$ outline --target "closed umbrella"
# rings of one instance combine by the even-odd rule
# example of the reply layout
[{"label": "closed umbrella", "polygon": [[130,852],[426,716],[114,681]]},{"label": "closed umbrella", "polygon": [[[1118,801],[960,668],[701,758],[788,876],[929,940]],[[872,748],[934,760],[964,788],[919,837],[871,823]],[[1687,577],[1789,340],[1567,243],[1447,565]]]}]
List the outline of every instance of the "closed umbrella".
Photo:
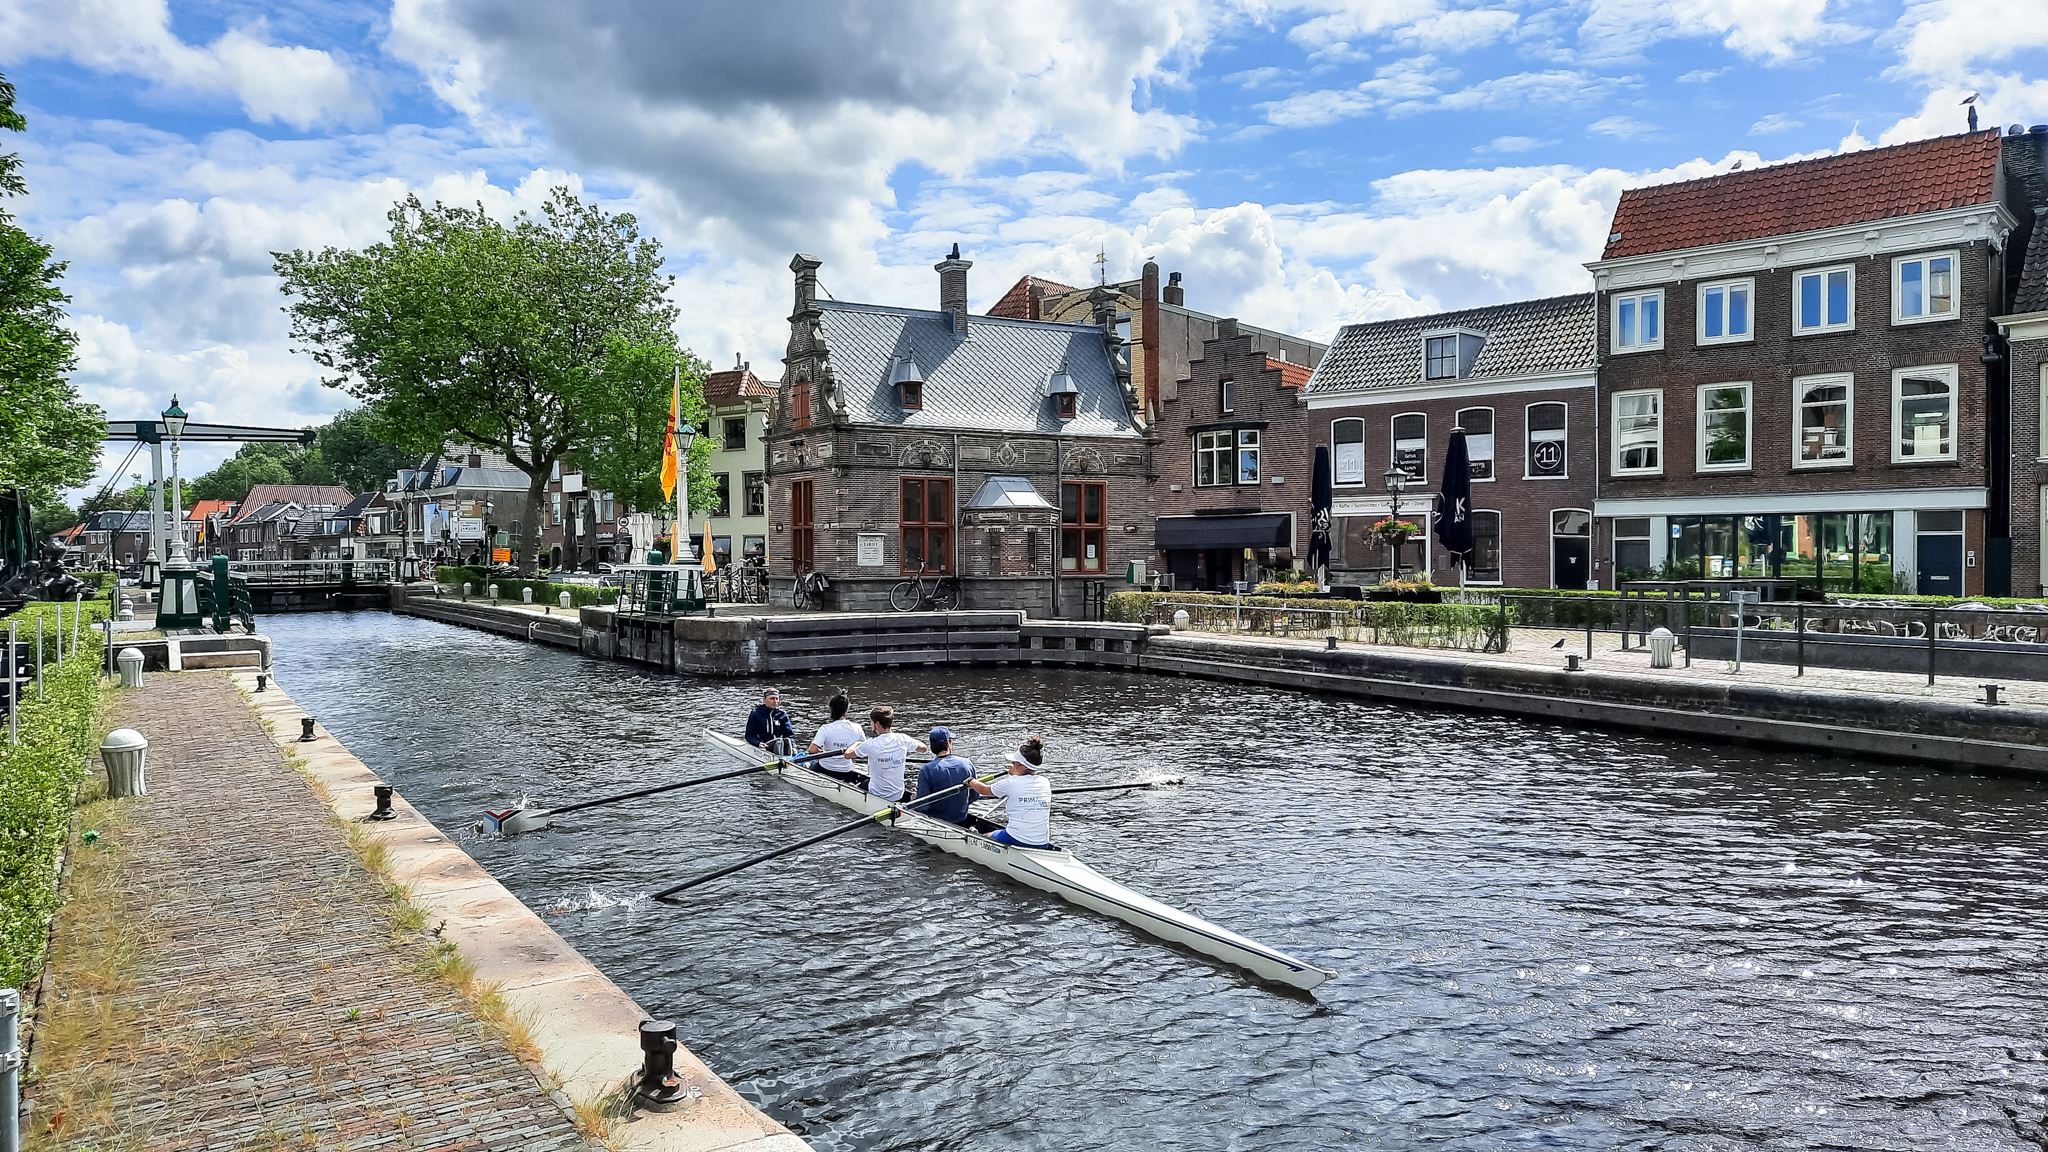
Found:
[{"label": "closed umbrella", "polygon": [[1329,451],[1326,446],[1316,446],[1311,484],[1311,533],[1308,548],[1308,556],[1312,567],[1316,568],[1319,585],[1326,585],[1323,572],[1330,560],[1332,549],[1332,517],[1333,487]]},{"label": "closed umbrella", "polygon": [[1463,589],[1475,542],[1471,523],[1470,500],[1470,470],[1465,431],[1454,427],[1450,432],[1443,472],[1443,478],[1435,516],[1435,534],[1443,549],[1452,556],[1459,569],[1459,586]]}]

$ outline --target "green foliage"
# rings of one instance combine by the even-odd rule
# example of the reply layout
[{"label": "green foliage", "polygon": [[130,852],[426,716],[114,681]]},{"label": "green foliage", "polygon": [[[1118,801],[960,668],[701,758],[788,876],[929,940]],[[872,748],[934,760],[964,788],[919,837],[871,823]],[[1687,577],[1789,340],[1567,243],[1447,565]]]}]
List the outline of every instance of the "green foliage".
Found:
[{"label": "green foliage", "polygon": [[[50,918],[57,908],[57,853],[65,838],[75,798],[93,746],[103,652],[102,640],[89,626],[80,628],[80,648],[59,666],[45,669],[45,699],[26,698],[21,706],[19,746],[0,745],[0,986],[23,986],[39,971]],[[58,606],[34,604],[11,618],[23,624],[32,643],[36,616],[45,616],[53,627]],[[106,602],[86,602],[85,619],[88,625],[106,617]],[[72,612],[65,606],[67,637]]]},{"label": "green foliage", "polygon": [[1128,623],[1168,623],[1176,609],[1190,612],[1190,626],[1198,630],[1235,631],[1242,634],[1318,637],[1334,634],[1347,639],[1405,646],[1451,648],[1484,651],[1505,651],[1506,633],[1499,608],[1484,604],[1427,604],[1254,596],[1238,597],[1220,594],[1127,591],[1109,594],[1105,602],[1105,619]]},{"label": "green foliage", "polygon": [[[658,241],[640,236],[635,218],[584,205],[567,188],[556,188],[538,217],[523,213],[506,225],[481,209],[424,204],[410,196],[391,210],[388,238],[364,250],[274,253],[295,342],[331,373],[324,381],[378,407],[383,421],[435,442],[452,438],[497,450],[529,477],[528,505],[538,507],[553,465],[572,453],[606,455],[596,429],[616,437],[650,419],[645,406],[663,350],[673,360],[675,307],[667,298]],[[520,568],[533,572],[538,533],[526,533],[520,543]],[[640,407],[617,411],[621,395],[637,398]]]},{"label": "green foliage", "polygon": [[307,453],[298,446],[266,443],[243,444],[237,453],[188,485],[184,494],[187,504],[205,500],[241,501],[256,484],[302,484],[293,467]]},{"label": "green foliage", "polygon": [[317,426],[314,444],[247,443],[213,470],[185,485],[186,504],[201,500],[242,501],[252,487],[261,484],[340,485],[355,493],[381,490],[385,482],[418,456],[398,444],[405,434],[392,428],[375,406],[364,405],[342,410],[327,425]]},{"label": "green foliage", "polygon": [[466,566],[442,566],[435,569],[435,580],[440,583],[458,586],[466,582],[472,584],[472,598],[485,597],[487,588],[494,583],[498,585],[501,600],[516,603],[521,602],[521,589],[528,587],[534,588],[534,603],[558,606],[560,592],[570,592],[572,607],[583,607],[615,604],[619,590],[614,587],[553,583],[541,580],[489,576],[483,569]]},{"label": "green foliage", "polygon": [[[106,424],[101,409],[80,400],[67,375],[73,366],[76,336],[64,321],[64,306],[69,299],[59,286],[66,264],[52,259],[52,249],[16,226],[11,214],[0,209],[0,488],[23,488],[31,505],[59,505],[58,490],[86,483],[92,475]],[[18,153],[0,154],[0,196],[25,195]],[[0,128],[24,132],[27,123],[14,108],[15,88],[0,77]]]},{"label": "green foliage", "polygon": [[[709,410],[702,398],[703,382],[710,366],[666,337],[650,342],[619,336],[608,345],[604,365],[578,399],[591,414],[589,446],[576,453],[589,488],[613,492],[624,504],[643,511],[673,506],[661,492],[660,475],[673,380],[680,369],[683,421],[701,426]],[[692,446],[688,464],[687,486],[692,511],[709,510],[715,497],[709,459],[714,447],[711,437],[700,435]]]}]

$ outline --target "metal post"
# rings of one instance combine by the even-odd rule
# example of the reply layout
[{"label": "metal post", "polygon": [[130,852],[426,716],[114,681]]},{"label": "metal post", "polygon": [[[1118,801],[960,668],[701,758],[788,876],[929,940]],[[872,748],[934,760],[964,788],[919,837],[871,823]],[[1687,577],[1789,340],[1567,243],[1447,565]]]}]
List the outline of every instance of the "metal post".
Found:
[{"label": "metal post", "polygon": [[20,1152],[20,1073],[22,1058],[19,1042],[19,1027],[20,994],[17,989],[0,989],[0,1152]]},{"label": "metal post", "polygon": [[153,468],[153,482],[150,545],[160,562],[167,558],[168,539],[165,522],[167,515],[165,508],[164,473],[161,437],[151,445]]},{"label": "metal post", "polygon": [[1692,616],[1690,610],[1690,588],[1681,588],[1681,608],[1685,633],[1685,660],[1684,667],[1689,669],[1691,665],[1692,631]]},{"label": "metal post", "polygon": [[1803,603],[1798,603],[1795,609],[1795,646],[1797,654],[1797,676],[1803,677],[1804,671],[1804,612]]},{"label": "metal post", "polygon": [[1591,621],[1589,612],[1587,616],[1586,629],[1586,658],[1589,662],[1593,656],[1593,626]]},{"label": "metal post", "polygon": [[1743,605],[1739,601],[1736,605],[1736,628],[1734,662],[1734,671],[1739,674],[1741,670],[1744,626],[1746,614],[1743,609]]},{"label": "metal post", "polygon": [[1926,625],[1928,668],[1928,686],[1934,686],[1936,675],[1936,609],[1929,607],[1927,611]]},{"label": "metal post", "polygon": [[36,685],[39,702],[46,699],[44,682],[43,667],[46,662],[44,632],[44,617],[39,613],[37,617],[37,634]]},{"label": "metal post", "polygon": [[8,623],[7,666],[8,681],[10,744],[18,747],[18,721],[20,702],[18,673],[17,621],[10,619]]},{"label": "metal post", "polygon": [[71,649],[75,653],[79,645],[79,633],[82,616],[82,593],[75,595],[71,643]]}]

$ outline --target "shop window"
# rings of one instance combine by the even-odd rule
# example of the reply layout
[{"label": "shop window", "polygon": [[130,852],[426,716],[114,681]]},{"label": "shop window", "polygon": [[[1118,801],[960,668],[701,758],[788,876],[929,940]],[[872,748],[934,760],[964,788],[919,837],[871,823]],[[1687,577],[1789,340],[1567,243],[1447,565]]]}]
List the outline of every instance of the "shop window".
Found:
[{"label": "shop window", "polygon": [[1458,411],[1454,426],[1464,431],[1468,456],[1470,461],[1469,474],[1471,479],[1477,481],[1490,481],[1494,479],[1494,410],[1490,408],[1469,408]]},{"label": "shop window", "polygon": [[904,478],[901,483],[900,529],[902,546],[901,569],[906,574],[916,573],[922,563],[928,575],[951,572],[952,564],[952,505],[950,480],[933,478],[926,479]]},{"label": "shop window", "polygon": [[1502,582],[1501,515],[1498,511],[1476,510],[1471,513],[1471,524],[1474,542],[1468,581],[1481,584]]},{"label": "shop window", "polygon": [[1391,423],[1392,445],[1392,464],[1406,474],[1411,481],[1425,480],[1426,448],[1426,417],[1418,412],[1394,416]]},{"label": "shop window", "polygon": [[1634,518],[1618,518],[1613,521],[1613,562],[1620,581],[1649,579],[1651,570],[1651,520],[1646,517]]},{"label": "shop window", "polygon": [[1106,569],[1106,484],[1091,482],[1071,482],[1062,484],[1061,570],[1068,573],[1099,574]]},{"label": "shop window", "polygon": [[749,535],[743,537],[742,543],[744,559],[759,560],[766,558],[766,537],[759,535]]},{"label": "shop window", "polygon": [[[1363,484],[1366,480],[1364,437],[1364,421],[1360,419],[1342,419],[1331,422],[1333,480],[1334,484]],[[2048,375],[2044,375],[2044,395],[2048,395]]]}]

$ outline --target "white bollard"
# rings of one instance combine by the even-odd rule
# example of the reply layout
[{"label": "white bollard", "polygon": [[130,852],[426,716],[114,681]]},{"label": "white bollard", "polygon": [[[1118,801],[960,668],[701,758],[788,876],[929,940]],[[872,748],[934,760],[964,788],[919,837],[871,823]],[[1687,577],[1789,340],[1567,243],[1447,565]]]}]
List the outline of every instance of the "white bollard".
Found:
[{"label": "white bollard", "polygon": [[572,598],[571,593],[565,591],[559,594],[559,602],[561,607],[566,610],[572,608]]},{"label": "white bollard", "polygon": [[140,688],[143,684],[144,655],[136,648],[131,647],[122,649],[117,658],[121,687],[126,688]]},{"label": "white bollard", "polygon": [[1190,615],[1184,608],[1175,612],[1173,618],[1173,630],[1186,630],[1190,622]]},{"label": "white bollard", "polygon": [[1673,666],[1675,643],[1675,635],[1666,628],[1660,626],[1649,634],[1650,664],[1651,668],[1668,669]]},{"label": "white bollard", "polygon": [[492,583],[487,586],[486,593],[489,598],[495,606],[499,598],[499,587],[497,583]]},{"label": "white bollard", "polygon": [[[101,759],[107,771],[107,795],[114,798],[146,795],[145,766],[148,741],[140,732],[122,727],[109,733],[100,747]],[[127,652],[123,652],[124,663]]]},{"label": "white bollard", "polygon": [[529,585],[521,588],[523,603],[530,605],[533,601],[533,588]]}]

